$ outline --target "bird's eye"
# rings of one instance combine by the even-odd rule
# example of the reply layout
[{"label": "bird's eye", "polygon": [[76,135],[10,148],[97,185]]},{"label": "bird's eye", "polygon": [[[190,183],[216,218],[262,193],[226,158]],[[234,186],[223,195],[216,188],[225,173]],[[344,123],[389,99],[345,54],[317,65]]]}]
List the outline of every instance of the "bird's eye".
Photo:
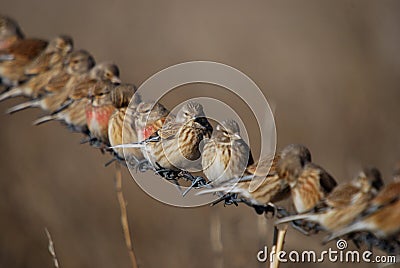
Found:
[{"label": "bird's eye", "polygon": [[189,117],[189,113],[187,112],[186,112],[183,114],[187,117]]}]

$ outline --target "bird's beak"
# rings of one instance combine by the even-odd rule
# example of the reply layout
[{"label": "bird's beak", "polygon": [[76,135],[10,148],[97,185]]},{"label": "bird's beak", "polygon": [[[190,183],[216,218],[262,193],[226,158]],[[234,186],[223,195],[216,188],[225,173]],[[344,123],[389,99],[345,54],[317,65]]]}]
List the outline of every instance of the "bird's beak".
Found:
[{"label": "bird's beak", "polygon": [[233,136],[234,140],[238,140],[242,139],[242,138],[239,133],[235,133]]},{"label": "bird's beak", "polygon": [[117,85],[122,83],[122,82],[120,78],[116,76],[113,76],[110,81],[114,84],[118,84]]}]

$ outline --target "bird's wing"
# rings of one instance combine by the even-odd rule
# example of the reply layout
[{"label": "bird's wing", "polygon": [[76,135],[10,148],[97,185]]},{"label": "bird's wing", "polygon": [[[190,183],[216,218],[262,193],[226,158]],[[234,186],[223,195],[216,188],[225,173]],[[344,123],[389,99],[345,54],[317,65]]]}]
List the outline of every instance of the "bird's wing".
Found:
[{"label": "bird's wing", "polygon": [[52,53],[43,53],[40,55],[26,67],[24,72],[25,72],[26,75],[36,75],[43,72],[47,71],[49,68],[49,62],[52,56]]},{"label": "bird's wing", "polygon": [[165,123],[164,126],[157,131],[158,135],[162,138],[160,139],[171,139],[175,137],[179,132],[181,128],[182,124],[174,122],[167,122],[169,123]]},{"label": "bird's wing", "polygon": [[321,167],[313,163],[309,163],[305,166],[313,169],[318,170],[320,179],[320,183],[322,190],[326,193],[330,193],[337,185],[337,183],[333,177],[326,171]]},{"label": "bird's wing", "polygon": [[345,207],[349,206],[352,202],[353,196],[359,193],[360,189],[352,184],[350,183],[343,183],[336,187],[328,196],[325,201],[326,204],[330,207],[336,208],[339,207]]},{"label": "bird's wing", "polygon": [[65,88],[64,87],[70,78],[71,76],[66,72],[64,71],[62,72],[56,76],[50,79],[49,83],[45,86],[45,90],[49,92],[52,92],[57,91],[63,88]]}]

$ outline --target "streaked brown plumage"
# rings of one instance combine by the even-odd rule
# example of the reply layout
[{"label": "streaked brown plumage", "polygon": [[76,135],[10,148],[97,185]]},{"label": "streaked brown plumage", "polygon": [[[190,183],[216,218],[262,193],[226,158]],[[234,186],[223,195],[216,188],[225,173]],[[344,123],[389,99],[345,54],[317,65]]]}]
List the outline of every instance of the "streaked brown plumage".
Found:
[{"label": "streaked brown plumage", "polygon": [[167,121],[162,128],[152,135],[152,141],[146,142],[142,150],[144,157],[155,167],[159,166],[171,170],[187,170],[189,171],[201,169],[200,154],[199,146],[201,141],[205,138],[209,138],[212,132],[212,128],[205,116],[203,108],[199,103],[193,102],[188,102],[182,106],[174,120]]},{"label": "streaked brown plumage", "polygon": [[36,125],[53,120],[62,120],[68,125],[71,130],[79,132],[86,132],[87,128],[86,121],[86,114],[85,110],[90,101],[89,96],[89,89],[97,83],[120,83],[119,75],[119,71],[116,65],[109,63],[99,63],[89,73],[89,75],[84,78],[74,86],[71,93],[63,104],[61,109],[57,112],[37,119],[34,123]]},{"label": "streaked brown plumage", "polygon": [[69,36],[63,35],[59,35],[51,40],[44,51],[28,65],[25,69],[25,74],[30,76],[33,75],[37,75],[46,71],[47,71],[55,66],[62,66],[65,59],[68,54],[72,52],[73,48],[73,39]]},{"label": "streaked brown plumage", "polygon": [[203,191],[204,193],[211,192],[220,191],[224,193],[234,193],[238,194],[240,198],[244,199],[250,204],[258,206],[263,206],[283,200],[290,196],[290,188],[285,179],[278,174],[278,164],[281,159],[282,152],[286,156],[288,153],[288,148],[291,148],[292,152],[296,152],[306,162],[311,162],[311,155],[306,147],[297,145],[289,145],[285,151],[277,153],[274,157],[268,156],[264,156],[257,162],[250,165],[246,168],[245,177],[238,182],[236,180],[227,182],[213,189]]},{"label": "streaked brown plumage", "polygon": [[22,95],[29,97],[36,98],[45,93],[44,87],[49,83],[52,78],[56,76],[62,71],[64,62],[67,56],[73,50],[73,43],[72,38],[65,36],[57,36],[56,38],[52,39],[45,50],[25,68],[25,74],[33,77],[23,83],[0,95],[0,101],[4,100],[8,98]]},{"label": "streaked brown plumage", "polygon": [[18,23],[13,19],[9,17],[2,15],[0,15],[0,50],[3,50],[11,46],[15,42],[24,38],[24,36],[22,32]]},{"label": "streaked brown plumage", "polygon": [[85,110],[86,116],[86,121],[90,134],[91,139],[97,141],[97,143],[92,143],[92,145],[100,146],[101,147],[110,145],[108,137],[108,126],[111,115],[117,110],[113,103],[111,99],[111,92],[116,88],[113,84],[109,83],[98,82],[89,90],[90,102],[86,106]]},{"label": "streaked brown plumage", "polygon": [[12,43],[13,44],[8,47],[0,51],[0,75],[2,82],[10,86],[16,86],[20,82],[25,80],[29,78],[25,74],[25,67],[36,58],[39,54],[43,52],[49,42],[39,39],[20,39]]},{"label": "streaked brown plumage", "polygon": [[88,72],[94,65],[94,59],[89,53],[83,50],[79,50],[71,53],[68,57],[63,70],[50,80],[48,84],[44,87],[47,92],[48,93],[39,99],[35,99],[15,106],[7,110],[7,113],[13,113],[17,111],[32,107],[39,107],[46,111],[53,112],[59,109],[63,103],[67,100],[73,89],[73,88],[88,76]]},{"label": "streaked brown plumage", "polygon": [[10,98],[19,96],[23,96],[30,97],[34,99],[38,98],[41,96],[46,94],[45,86],[49,83],[52,78],[58,76],[62,71],[62,66],[58,66],[51,69],[35,76],[23,83],[10,89],[9,91],[5,92],[0,95],[0,101]]},{"label": "streaked brown plumage", "polygon": [[317,204],[329,193],[330,193],[337,184],[335,180],[321,167],[313,163],[308,161],[303,157],[298,154],[298,147],[305,147],[301,145],[290,145],[282,151],[281,160],[278,162],[279,176],[286,179],[291,188],[291,194],[293,203],[298,213],[303,213],[310,210]]},{"label": "streaked brown plumage", "polygon": [[160,103],[148,102],[143,102],[138,105],[135,114],[135,127],[139,142],[148,138],[162,127],[166,120],[168,115],[169,115],[169,111]]},{"label": "streaked brown plumage", "polygon": [[394,181],[383,188],[374,199],[372,199],[367,208],[361,213],[358,216],[351,224],[331,234],[326,240],[327,241],[354,232],[367,231],[373,233],[376,237],[385,239],[397,235],[400,231],[400,181]]},{"label": "streaked brown plumage", "polygon": [[[135,114],[137,107],[141,102],[141,98],[139,94],[135,94],[136,88],[132,85],[126,84],[118,86],[112,93],[111,98],[117,109],[115,113],[110,118],[108,128],[108,133],[109,141],[111,146],[121,145],[121,144],[138,142],[138,139],[135,127]],[[139,148],[114,148],[113,150],[118,159],[125,159],[130,165],[134,165],[145,158]]]},{"label": "streaked brown plumage", "polygon": [[375,169],[366,169],[359,174],[357,178],[349,182],[338,185],[333,191],[314,208],[309,212],[297,215],[286,217],[281,219],[276,222],[277,224],[290,221],[299,220],[306,220],[315,222],[321,225],[326,230],[331,232],[343,228],[353,221],[361,212],[365,210],[368,205],[368,203],[376,194],[382,185],[382,182],[379,171]]},{"label": "streaked brown plumage", "polygon": [[[251,165],[246,169],[246,176],[251,175],[250,179],[239,182],[231,191],[233,193],[238,193],[241,197],[246,199],[250,203],[254,205],[264,206],[270,203],[275,203],[290,197],[290,188],[285,179],[281,178],[278,174],[276,169],[276,165],[280,158],[279,152],[275,157],[265,157],[261,158],[258,162]],[[258,165],[257,172],[256,170],[257,164]]]},{"label": "streaked brown plumage", "polygon": [[241,139],[239,126],[235,120],[225,120],[220,123],[213,132],[211,138],[206,141],[202,154],[202,162],[203,172],[209,180],[215,186],[225,182],[237,179],[243,176],[247,166],[254,163],[249,147],[243,139]]}]

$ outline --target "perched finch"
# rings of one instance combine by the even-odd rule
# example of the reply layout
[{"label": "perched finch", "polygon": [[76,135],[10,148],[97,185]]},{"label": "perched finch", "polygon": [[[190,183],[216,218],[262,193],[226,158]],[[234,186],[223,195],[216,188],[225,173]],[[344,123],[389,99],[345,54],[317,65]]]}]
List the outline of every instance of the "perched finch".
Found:
[{"label": "perched finch", "polygon": [[19,82],[26,80],[28,78],[25,74],[25,67],[41,53],[47,46],[48,42],[40,39],[19,39],[14,41],[10,46],[6,47],[0,51],[0,76],[2,80],[2,83],[11,86],[15,86],[19,84]]},{"label": "perched finch", "polygon": [[400,181],[394,181],[383,188],[371,201],[366,209],[358,215],[354,221],[347,226],[339,230],[332,233],[325,241],[329,241],[333,239],[350,233],[363,231],[367,231],[382,239],[390,238],[396,235],[400,232]]},{"label": "perched finch", "polygon": [[[222,183],[216,187],[199,192],[199,194],[214,192],[221,192],[225,194],[231,193],[232,194],[237,194],[241,201],[256,208],[257,212],[262,213],[262,211],[257,209],[260,207],[267,206],[285,199],[290,196],[290,188],[286,181],[279,176],[276,170],[276,163],[280,158],[280,154],[278,154],[274,157],[262,157],[259,161],[248,166],[245,171],[244,177],[239,180],[231,180]],[[256,186],[252,188],[252,184]]]},{"label": "perched finch", "polygon": [[[135,144],[123,144],[118,148],[142,148],[143,155],[151,164],[155,168],[161,170],[179,171],[181,170],[188,171],[192,168],[200,168],[201,162],[193,162],[200,159],[201,154],[199,147],[200,143],[203,139],[211,137],[212,128],[205,116],[202,105],[195,102],[188,102],[181,107],[176,117],[165,119],[157,115],[158,119],[151,118],[152,122],[165,122],[159,130],[150,135],[150,137]],[[149,130],[149,121],[150,116],[145,116],[145,118],[139,118],[139,121],[145,121],[136,123],[139,138],[146,136]],[[144,114],[153,112],[150,104],[145,110]],[[138,111],[140,114],[143,107],[138,106]],[[150,127],[154,128],[153,123]]]},{"label": "perched finch", "polygon": [[100,63],[90,70],[89,75],[83,79],[73,87],[72,91],[67,100],[63,103],[62,108],[58,109],[58,111],[50,115],[44,116],[34,121],[34,125],[38,125],[51,120],[59,120],[64,121],[71,130],[78,132],[87,132],[86,118],[86,114],[85,110],[90,101],[88,95],[90,88],[96,85],[96,83],[120,83],[118,67],[114,64],[108,63]]},{"label": "perched finch", "polygon": [[331,232],[343,228],[353,221],[361,212],[365,210],[368,205],[368,203],[376,194],[382,186],[383,184],[379,171],[376,169],[366,169],[359,174],[357,178],[349,182],[338,185],[333,191],[314,208],[309,212],[283,218],[277,221],[276,224],[297,220],[304,220],[316,222],[326,230]]},{"label": "perched finch", "polygon": [[64,61],[73,48],[73,43],[72,38],[65,36],[59,36],[50,41],[50,42],[45,50],[25,68],[25,74],[32,77],[25,82],[0,95],[0,101],[4,100],[8,98],[22,95],[28,97],[37,98],[40,94],[45,93],[44,87],[49,83],[52,78],[62,71]]},{"label": "perched finch", "polygon": [[[135,127],[135,114],[137,107],[141,102],[141,98],[139,94],[134,94],[136,89],[133,85],[127,84],[118,86],[112,93],[111,96],[112,101],[117,109],[110,118],[108,126],[108,134],[110,145],[113,146],[120,145],[126,143],[138,142],[138,139]],[[128,164],[135,165],[145,158],[139,148],[128,148],[124,149],[120,148],[114,148],[113,150],[117,159],[122,160],[126,160]]]},{"label": "perched finch", "polygon": [[171,170],[182,170],[191,171],[193,167],[197,170],[201,168],[201,162],[193,162],[199,160],[201,155],[199,147],[201,141],[206,138],[210,138],[212,131],[212,127],[206,118],[201,104],[194,102],[188,102],[181,107],[175,119],[167,121],[164,125],[146,141],[142,150],[145,157],[153,166]]},{"label": "perched finch", "polygon": [[218,185],[227,181],[237,180],[242,177],[247,166],[254,163],[249,147],[240,135],[240,129],[238,123],[233,120],[225,120],[220,123],[212,134],[211,138],[206,141],[202,155],[202,162],[203,172],[213,185]]},{"label": "perched finch", "polygon": [[11,46],[15,42],[24,38],[24,36],[18,24],[14,19],[1,15],[0,16],[0,50],[3,50]]},{"label": "perched finch", "polygon": [[111,83],[107,83],[97,82],[89,91],[89,98],[90,100],[85,109],[86,117],[86,121],[90,134],[91,144],[97,147],[103,148],[102,147],[110,145],[108,137],[108,126],[111,115],[117,110],[112,102],[111,97],[111,92],[115,90],[115,86]]},{"label": "perched finch", "polygon": [[53,112],[59,109],[68,98],[74,87],[77,84],[87,77],[89,71],[95,64],[93,57],[87,52],[83,50],[79,50],[71,53],[67,59],[63,71],[59,73],[49,81],[49,82],[45,87],[47,94],[39,98],[15,106],[7,110],[7,113],[13,113],[31,107],[39,107],[46,111]]},{"label": "perched finch", "polygon": [[329,193],[330,193],[337,184],[335,180],[321,167],[307,160],[304,155],[299,154],[300,148],[305,147],[301,145],[290,145],[282,150],[281,158],[278,164],[278,172],[280,177],[285,178],[290,186],[292,199],[295,208],[298,213],[303,213],[311,209],[325,197]]},{"label": "perched finch", "polygon": [[73,49],[73,41],[72,37],[64,35],[60,35],[52,39],[47,46],[46,49],[25,68],[25,74],[30,76],[33,75],[37,75],[40,73],[47,71],[52,68],[56,65],[62,65],[65,58]]},{"label": "perched finch", "polygon": [[[275,156],[263,156],[258,162],[248,165],[245,171],[244,177],[239,180],[232,180],[224,183],[213,189],[208,189],[201,192],[200,193],[214,192],[219,191],[226,193],[238,194],[239,198],[246,203],[254,207],[258,213],[263,213],[261,207],[267,206],[285,199],[290,196],[290,188],[284,177],[279,176],[277,167],[278,163],[281,159],[282,152],[278,152]],[[306,147],[298,145],[289,145],[283,153],[287,155],[288,148],[292,148],[292,151],[297,153],[306,162],[311,162],[311,155],[309,151]]]},{"label": "perched finch", "polygon": [[[163,105],[159,103],[147,102],[143,102],[138,105],[134,116],[135,118],[135,127],[139,142],[148,139],[151,135],[155,133],[162,127],[166,120],[169,112]],[[131,143],[134,141],[130,141],[126,140]]]}]

